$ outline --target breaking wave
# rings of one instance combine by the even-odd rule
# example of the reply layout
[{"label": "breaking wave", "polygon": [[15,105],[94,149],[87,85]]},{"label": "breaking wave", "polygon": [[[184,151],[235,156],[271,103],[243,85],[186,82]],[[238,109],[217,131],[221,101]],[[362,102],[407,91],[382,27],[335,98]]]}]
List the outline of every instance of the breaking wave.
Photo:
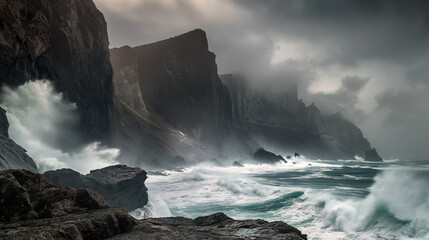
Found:
[{"label": "breaking wave", "polygon": [[43,172],[47,170],[62,168],[71,168],[82,173],[87,173],[92,169],[100,168],[117,163],[116,158],[119,154],[119,149],[102,147],[99,142],[95,142],[82,147],[78,147],[81,141],[80,137],[76,132],[76,127],[79,120],[76,105],[65,100],[61,93],[56,93],[50,81],[43,80],[27,82],[23,85],[16,88],[3,87],[2,91],[1,106],[7,111],[7,115],[10,126],[9,131],[10,138],[26,149],[28,153],[35,161],[38,167],[39,171]]}]

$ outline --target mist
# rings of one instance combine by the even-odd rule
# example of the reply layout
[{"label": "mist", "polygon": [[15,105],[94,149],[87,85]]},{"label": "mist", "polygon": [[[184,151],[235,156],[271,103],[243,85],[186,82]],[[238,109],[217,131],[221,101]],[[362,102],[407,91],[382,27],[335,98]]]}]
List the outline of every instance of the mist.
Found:
[{"label": "mist", "polygon": [[[294,83],[298,84],[299,96],[307,105],[313,102],[324,112],[340,112],[363,130],[364,134],[385,158],[426,159],[429,152],[420,142],[427,142],[429,135],[426,122],[429,110],[421,104],[427,105],[428,99],[422,96],[428,89],[428,74],[425,68],[429,62],[429,18],[427,14],[429,7],[426,1],[387,1],[383,0],[367,1],[290,1],[237,1],[225,0],[206,3],[195,0],[176,1],[172,0],[111,1],[95,0],[97,6],[107,18],[111,48],[126,45],[135,46],[153,42],[180,34],[196,28],[201,28],[207,32],[210,50],[216,54],[219,74],[238,73],[246,76],[256,86],[269,93],[270,89],[280,91]],[[361,79],[359,88],[350,89],[344,84],[347,79]],[[403,117],[403,111],[413,119]]]},{"label": "mist", "polygon": [[55,92],[52,83],[46,80],[29,81],[23,85],[16,88],[3,87],[3,93],[0,101],[2,107],[6,110],[9,123],[9,132],[10,138],[26,149],[28,153],[34,160],[40,172],[62,168],[70,168],[84,174],[93,169],[97,169],[117,163],[116,158],[119,154],[119,149],[102,147],[99,142],[94,142],[84,146],[80,141],[81,138],[75,129],[79,121],[76,104],[65,101],[61,93]]}]

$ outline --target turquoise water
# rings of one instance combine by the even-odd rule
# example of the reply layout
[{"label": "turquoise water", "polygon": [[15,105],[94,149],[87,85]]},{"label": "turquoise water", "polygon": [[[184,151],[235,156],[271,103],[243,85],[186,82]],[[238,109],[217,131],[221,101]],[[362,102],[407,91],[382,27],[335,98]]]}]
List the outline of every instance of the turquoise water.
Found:
[{"label": "turquoise water", "polygon": [[168,176],[149,176],[147,184],[151,201],[145,210],[149,210],[153,216],[178,216],[195,217],[221,211],[236,219],[253,218],[261,218],[269,221],[278,220],[284,221],[298,228],[309,235],[309,239],[429,239],[429,162],[419,161],[392,160],[381,163],[368,163],[357,160],[337,161],[307,160],[303,157],[294,159],[288,162],[274,165],[258,165],[246,164],[244,168],[234,167],[216,167],[198,166],[180,171],[167,171]]}]

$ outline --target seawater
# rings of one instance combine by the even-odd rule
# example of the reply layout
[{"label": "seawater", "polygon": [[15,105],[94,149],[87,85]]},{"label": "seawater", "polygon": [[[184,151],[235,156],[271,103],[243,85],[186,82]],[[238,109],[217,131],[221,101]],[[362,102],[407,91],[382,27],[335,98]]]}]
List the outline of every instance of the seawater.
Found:
[{"label": "seawater", "polygon": [[319,160],[310,160],[303,157],[292,159],[287,163],[279,163],[274,165],[262,164],[246,164],[242,167],[217,167],[197,166],[179,171],[165,171],[166,176],[150,175],[147,181],[150,196],[149,203],[144,209],[139,209],[131,213],[138,217],[148,217],[183,216],[192,218],[221,211],[236,219],[259,218],[271,221],[277,220],[284,221],[298,228],[312,239],[330,240],[335,239],[429,239],[429,161],[392,160],[381,163],[371,163],[358,160],[333,161]]}]

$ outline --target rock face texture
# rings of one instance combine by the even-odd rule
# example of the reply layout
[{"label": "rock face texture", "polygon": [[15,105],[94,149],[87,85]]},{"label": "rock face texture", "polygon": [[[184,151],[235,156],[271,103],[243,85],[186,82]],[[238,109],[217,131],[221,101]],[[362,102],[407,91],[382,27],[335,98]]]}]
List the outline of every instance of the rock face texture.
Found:
[{"label": "rock face texture", "polygon": [[277,155],[262,148],[259,148],[254,154],[252,158],[260,163],[269,163],[271,164],[279,162],[286,162],[286,161],[281,155]]},{"label": "rock face texture", "polygon": [[181,239],[185,240],[214,239],[276,239],[303,240],[307,239],[306,235],[302,234],[299,230],[282,222],[269,222],[262,220],[235,220],[222,213],[217,213],[212,215],[200,217],[193,219],[178,217],[151,219],[142,220],[135,226],[131,232],[117,235],[112,238],[116,240],[137,239]]},{"label": "rock face texture", "polygon": [[123,232],[129,231],[135,224],[135,220],[122,209],[118,208],[108,208],[108,205],[100,195],[87,189],[77,189],[65,187],[59,187],[49,183],[39,174],[23,170],[7,170],[0,172],[0,194],[1,198],[0,205],[0,239],[74,239],[104,239]]},{"label": "rock face texture", "polygon": [[0,70],[0,83],[16,86],[33,79],[48,79],[52,81],[58,91],[62,92],[67,99],[77,104],[81,120],[80,129],[89,140],[99,139],[104,140],[110,135],[110,118],[113,101],[112,69],[109,59],[108,39],[106,23],[102,14],[97,9],[92,0],[67,0],[63,1],[49,0],[18,0],[14,1],[0,0]]},{"label": "rock face texture", "polygon": [[[136,220],[121,208],[108,208],[107,204],[100,195],[87,189],[76,189],[68,187],[59,187],[47,182],[42,175],[24,170],[8,170],[0,172],[0,239],[12,239],[16,240],[39,239],[52,240],[65,239],[69,240],[134,239],[277,239],[304,240],[308,238],[297,229],[282,222],[268,222],[261,220],[235,220],[221,213],[191,219],[180,217],[161,218],[155,219]],[[92,173],[96,175],[100,173]]]},{"label": "rock face texture", "polygon": [[[221,82],[217,74],[217,68],[214,54],[208,50],[207,38],[204,31],[198,29],[170,39],[133,48],[127,46],[111,50],[112,65],[114,69],[115,103],[119,111],[119,127],[117,136],[122,139],[131,138],[143,143],[150,142],[146,139],[152,139],[152,145],[156,144],[158,149],[166,152],[170,155],[185,155],[174,150],[180,148],[200,148],[197,143],[204,144],[221,148],[223,141],[230,131],[231,119],[231,104],[228,90]],[[135,136],[136,132],[146,137]],[[163,135],[168,137],[159,141]],[[142,143],[138,148],[142,149]]]},{"label": "rock face texture", "polygon": [[8,137],[8,129],[9,125],[5,110],[0,107],[0,170],[11,169],[25,169],[31,171],[37,171],[37,167],[35,163],[32,158],[31,158],[26,154],[26,150],[21,147]]},{"label": "rock face texture", "polygon": [[138,168],[133,168],[122,165],[116,165],[101,169],[93,170],[88,175],[83,175],[70,169],[63,169],[52,171],[48,171],[43,174],[47,181],[60,186],[79,188],[87,188],[101,194],[110,206],[115,206],[122,207],[128,211],[131,211],[137,208],[143,207],[147,203],[148,199],[147,189],[144,183],[147,178],[146,172]]},{"label": "rock face texture", "polygon": [[359,128],[339,114],[327,115],[322,114],[314,104],[307,106],[298,98],[297,88],[293,86],[286,92],[268,95],[251,88],[243,77],[228,74],[221,76],[223,82],[229,89],[232,101],[232,115],[235,132],[239,136],[233,145],[235,149],[244,148],[253,149],[266,145],[279,150],[292,153],[298,151],[309,157],[327,159],[352,158],[356,155],[363,156],[366,150],[371,148],[370,144],[363,136]]},{"label": "rock face texture", "polygon": [[380,157],[375,148],[373,148],[365,152],[365,161],[382,162],[383,162],[383,159]]}]

